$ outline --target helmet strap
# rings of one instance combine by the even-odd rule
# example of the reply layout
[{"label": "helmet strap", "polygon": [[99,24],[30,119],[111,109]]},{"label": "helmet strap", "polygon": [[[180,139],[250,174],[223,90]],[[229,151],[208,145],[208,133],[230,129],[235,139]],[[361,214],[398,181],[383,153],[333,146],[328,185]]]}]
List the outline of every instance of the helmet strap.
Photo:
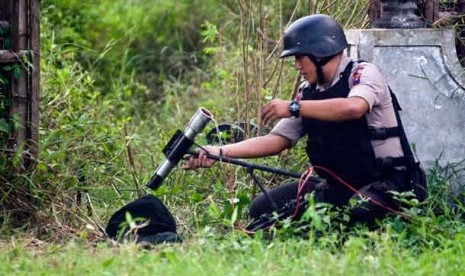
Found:
[{"label": "helmet strap", "polygon": [[313,62],[316,67],[317,75],[317,83],[320,84],[320,85],[325,83],[325,80],[323,71],[322,67],[328,63],[335,55],[318,59],[314,56],[310,55],[308,55],[309,59]]}]

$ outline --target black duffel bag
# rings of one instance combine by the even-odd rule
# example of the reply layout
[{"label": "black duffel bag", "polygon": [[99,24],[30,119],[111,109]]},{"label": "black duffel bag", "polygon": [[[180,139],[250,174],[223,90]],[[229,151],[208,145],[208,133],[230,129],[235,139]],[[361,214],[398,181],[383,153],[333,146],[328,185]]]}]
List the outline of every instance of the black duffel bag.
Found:
[{"label": "black duffel bag", "polygon": [[[127,204],[113,214],[108,223],[106,229],[106,233],[112,240],[123,241],[129,237],[133,237],[136,243],[148,243],[153,244],[179,242],[183,241],[177,233],[175,220],[165,205],[156,197],[150,194],[149,194]],[[127,219],[126,213],[130,214],[132,220],[138,225],[136,230],[130,228]],[[132,234],[128,232],[133,231]]]}]

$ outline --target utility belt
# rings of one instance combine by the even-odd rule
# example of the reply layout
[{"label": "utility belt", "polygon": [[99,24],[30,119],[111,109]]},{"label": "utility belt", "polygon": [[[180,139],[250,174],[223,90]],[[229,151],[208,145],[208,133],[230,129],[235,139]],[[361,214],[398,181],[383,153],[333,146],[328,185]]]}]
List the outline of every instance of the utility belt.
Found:
[{"label": "utility belt", "polygon": [[387,157],[383,158],[376,158],[375,161],[376,167],[380,170],[384,172],[384,171],[397,170],[406,170],[414,164],[412,164],[404,157]]}]

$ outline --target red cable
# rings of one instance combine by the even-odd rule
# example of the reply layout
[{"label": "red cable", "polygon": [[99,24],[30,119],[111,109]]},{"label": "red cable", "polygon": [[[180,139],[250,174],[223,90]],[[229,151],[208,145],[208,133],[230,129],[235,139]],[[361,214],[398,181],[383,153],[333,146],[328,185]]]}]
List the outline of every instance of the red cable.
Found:
[{"label": "red cable", "polygon": [[331,171],[330,170],[320,166],[313,166],[313,168],[321,169],[322,170],[328,173],[334,178],[344,185],[352,191],[362,197],[367,199],[376,205],[390,212],[397,214],[406,218],[411,219],[411,217],[406,214],[393,209],[390,207],[383,204],[372,198],[365,195],[361,192],[353,187],[335,174]]},{"label": "red cable", "polygon": [[300,177],[298,185],[296,203],[296,208],[293,215],[292,214],[293,219],[297,214],[299,210],[299,205],[300,201],[301,193],[306,183],[307,183],[313,172],[313,167],[309,167],[305,173]]},{"label": "red cable", "polygon": [[[367,196],[343,180],[330,170],[320,166],[310,166],[306,171],[300,178],[298,184],[297,191],[296,204],[296,208],[292,217],[294,218],[297,214],[299,210],[299,206],[301,194],[306,184],[310,178],[315,168],[323,170],[329,174],[335,179],[341,183],[355,193],[363,198],[366,198],[374,204],[388,211],[399,215],[403,217],[409,219],[413,219],[408,215],[383,204],[378,201]],[[249,234],[253,234],[256,232],[251,231],[239,226],[235,227]],[[270,227],[265,228],[264,230]]]}]

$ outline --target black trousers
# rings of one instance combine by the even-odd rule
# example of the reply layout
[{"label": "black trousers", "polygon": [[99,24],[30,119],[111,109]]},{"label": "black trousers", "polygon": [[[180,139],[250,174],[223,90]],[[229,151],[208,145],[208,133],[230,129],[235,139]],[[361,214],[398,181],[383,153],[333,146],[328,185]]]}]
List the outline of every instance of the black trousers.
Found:
[{"label": "black trousers", "polygon": [[[371,202],[373,201],[361,200],[360,195],[352,191],[341,183],[328,181],[328,187],[324,190],[315,191],[315,193],[321,193],[316,196],[316,200],[329,203],[335,206],[341,207],[347,205],[351,199],[355,199],[358,203],[350,209],[350,220],[349,224],[353,224],[361,222],[371,226],[375,225],[375,220],[381,218],[385,217],[389,210]],[[385,206],[397,210],[400,206],[388,191],[402,192],[407,190],[409,177],[407,170],[392,170],[384,175],[382,180],[371,183],[362,187],[358,191],[366,198],[371,198]],[[268,190],[268,194],[276,204],[278,208],[282,207],[292,199],[296,199],[297,194],[298,182],[282,185],[272,189]],[[262,214],[269,213],[274,211],[270,202],[262,193],[252,201],[249,214],[252,219],[258,219]],[[311,186],[307,184],[302,193],[304,194],[313,192]]]}]

